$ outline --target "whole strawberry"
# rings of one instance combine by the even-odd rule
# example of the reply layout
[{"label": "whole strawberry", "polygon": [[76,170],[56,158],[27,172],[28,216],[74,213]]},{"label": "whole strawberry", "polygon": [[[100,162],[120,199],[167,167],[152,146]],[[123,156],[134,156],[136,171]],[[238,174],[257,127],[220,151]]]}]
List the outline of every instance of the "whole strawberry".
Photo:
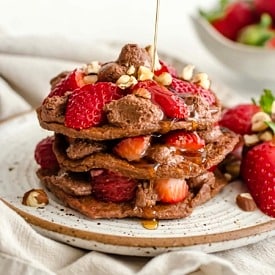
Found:
[{"label": "whole strawberry", "polygon": [[54,140],[54,136],[50,136],[52,137],[47,137],[41,140],[36,146],[34,154],[34,157],[37,163],[38,164],[44,169],[57,169],[59,166],[55,155],[52,148]]},{"label": "whole strawberry", "polygon": [[240,104],[226,110],[222,116],[221,120],[219,121],[219,125],[220,125],[229,129],[240,135],[250,134],[252,133],[252,129],[251,128],[252,124],[251,120],[254,114],[260,111],[261,110],[260,106],[251,103],[251,104],[247,103],[249,104]]},{"label": "whole strawberry", "polygon": [[247,186],[251,194],[260,210],[271,217],[275,217],[275,140],[274,140],[264,142],[260,144],[255,146],[246,153],[243,158],[241,166],[241,175],[243,180]]}]

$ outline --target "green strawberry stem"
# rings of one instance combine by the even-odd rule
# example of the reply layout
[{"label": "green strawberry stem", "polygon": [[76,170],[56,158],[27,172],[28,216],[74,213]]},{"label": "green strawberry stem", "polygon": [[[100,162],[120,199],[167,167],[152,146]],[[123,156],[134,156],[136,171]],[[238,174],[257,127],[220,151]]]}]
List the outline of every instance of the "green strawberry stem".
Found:
[{"label": "green strawberry stem", "polygon": [[274,136],[275,134],[275,123],[273,122],[266,122],[268,121],[264,122],[267,124],[272,131],[273,133]]},{"label": "green strawberry stem", "polygon": [[264,89],[259,101],[259,104],[263,111],[269,114],[271,114],[272,109],[272,105],[275,99],[275,97],[272,92],[272,91],[268,89]]},{"label": "green strawberry stem", "polygon": [[[262,111],[272,116],[272,106],[274,101],[275,103],[275,96],[272,92],[272,91],[268,89],[264,89],[262,95],[260,96],[259,103],[253,98],[252,97],[252,101],[255,105],[259,105],[261,107]],[[265,123],[267,124],[272,131],[274,136],[275,132],[275,122],[273,121],[266,121]]]},{"label": "green strawberry stem", "polygon": [[204,18],[210,22],[212,22],[218,19],[223,17],[225,15],[225,11],[228,4],[229,4],[229,0],[220,0],[219,3],[220,4],[216,7],[217,8],[206,12],[200,9],[199,11],[200,15],[204,17]]},{"label": "green strawberry stem", "polygon": [[273,37],[275,37],[275,32],[272,30],[270,28],[272,24],[272,19],[270,15],[266,13],[265,13],[261,15],[261,17],[260,22],[257,24],[249,25],[240,30],[237,40],[238,42],[249,45],[256,46],[262,46],[269,40]]}]

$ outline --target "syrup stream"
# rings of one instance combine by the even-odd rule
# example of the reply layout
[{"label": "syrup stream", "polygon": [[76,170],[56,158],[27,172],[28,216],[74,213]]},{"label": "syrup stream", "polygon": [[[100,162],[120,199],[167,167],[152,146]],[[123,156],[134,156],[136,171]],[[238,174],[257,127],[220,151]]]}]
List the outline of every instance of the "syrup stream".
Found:
[{"label": "syrup stream", "polygon": [[[157,50],[157,42],[158,30],[158,26],[159,12],[160,0],[157,0],[156,7],[155,20],[154,37],[154,41],[153,46],[154,44],[153,58],[152,67],[152,71],[154,74],[155,65]],[[154,230],[158,228],[158,222],[157,220],[153,218],[154,219],[149,219],[141,221],[142,226],[146,229],[150,230]]]},{"label": "syrup stream", "polygon": [[158,24],[160,4],[160,0],[157,0],[156,8],[155,19],[154,37],[154,44],[153,42],[154,48],[153,57],[152,68],[152,72],[154,72],[155,67],[155,63],[157,51],[157,45],[158,29]]}]

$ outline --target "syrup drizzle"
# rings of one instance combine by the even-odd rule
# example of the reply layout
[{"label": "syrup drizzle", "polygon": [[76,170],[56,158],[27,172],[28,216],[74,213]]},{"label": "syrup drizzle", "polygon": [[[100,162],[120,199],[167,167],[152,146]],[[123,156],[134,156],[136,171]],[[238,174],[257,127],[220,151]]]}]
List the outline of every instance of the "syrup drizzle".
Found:
[{"label": "syrup drizzle", "polygon": [[155,22],[154,27],[155,25],[154,32],[154,44],[153,42],[154,48],[153,57],[152,68],[152,72],[154,72],[155,66],[156,57],[157,51],[157,45],[158,29],[158,24],[160,4],[160,0],[157,0],[156,9],[155,18]]}]

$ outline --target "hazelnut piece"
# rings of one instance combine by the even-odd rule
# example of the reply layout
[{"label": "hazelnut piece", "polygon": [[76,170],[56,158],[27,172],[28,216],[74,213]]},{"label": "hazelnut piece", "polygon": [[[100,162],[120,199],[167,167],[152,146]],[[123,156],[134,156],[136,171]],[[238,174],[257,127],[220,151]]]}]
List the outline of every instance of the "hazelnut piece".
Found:
[{"label": "hazelnut piece", "polygon": [[48,204],[49,202],[47,194],[43,189],[32,189],[30,190],[24,194],[22,201],[22,204],[33,207],[42,207]]},{"label": "hazelnut piece", "polygon": [[237,205],[243,210],[246,211],[253,211],[257,209],[256,203],[255,202],[252,197],[250,193],[241,193],[237,195],[236,200]]}]

